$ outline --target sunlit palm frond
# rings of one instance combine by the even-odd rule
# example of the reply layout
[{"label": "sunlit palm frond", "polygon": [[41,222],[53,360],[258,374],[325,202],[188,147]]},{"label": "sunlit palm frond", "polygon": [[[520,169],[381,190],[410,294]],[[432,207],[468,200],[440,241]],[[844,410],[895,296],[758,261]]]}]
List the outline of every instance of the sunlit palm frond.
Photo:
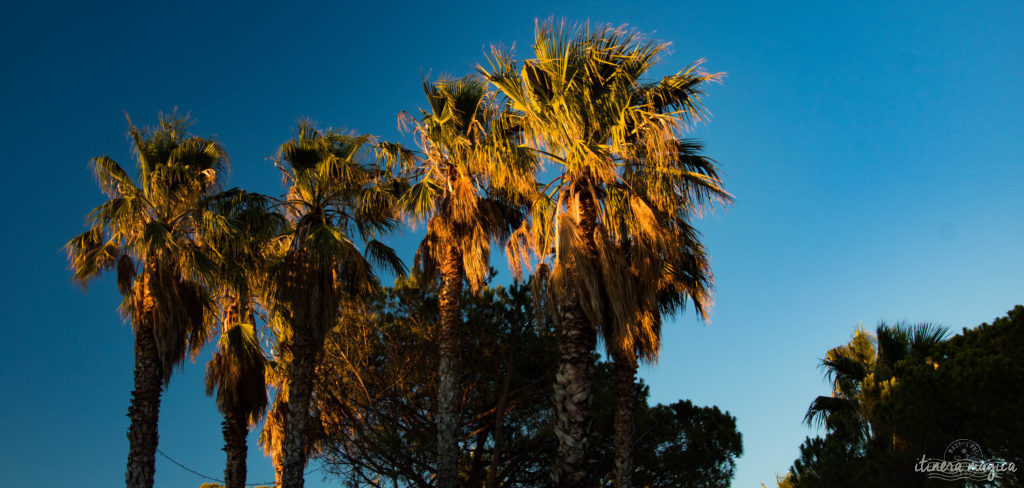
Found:
[{"label": "sunlit palm frond", "polygon": [[487,66],[477,69],[507,100],[512,113],[506,118],[522,132],[525,144],[541,161],[552,166],[554,175],[542,189],[544,197],[533,197],[524,225],[513,231],[506,247],[511,269],[520,274],[536,260],[551,266],[549,287],[553,293],[572,293],[605,337],[609,351],[621,356],[656,358],[662,317],[691,302],[701,318],[708,320],[713,288],[710,260],[689,220],[715,205],[729,203],[732,199],[722,184],[716,163],[702,154],[702,145],[681,135],[708,116],[702,100],[707,84],[721,80],[722,75],[703,72],[700,61],[660,80],[645,80],[664,53],[668,44],[648,39],[634,30],[607,26],[569,25],[551,20],[537,24],[532,57],[519,64],[510,51],[492,47]]},{"label": "sunlit palm frond", "polygon": [[456,79],[443,77],[433,82],[425,80],[423,86],[428,105],[420,118],[403,117],[403,126],[416,135],[421,155],[406,170],[414,180],[398,203],[407,219],[415,223],[426,223],[427,233],[417,252],[416,269],[432,277],[438,263],[453,250],[460,259],[463,273],[474,290],[483,283],[488,271],[490,242],[505,242],[522,215],[516,207],[527,200],[525,193],[533,190],[534,158],[520,149],[518,142],[521,132],[509,122],[502,105],[488,92],[486,83],[477,76]]}]

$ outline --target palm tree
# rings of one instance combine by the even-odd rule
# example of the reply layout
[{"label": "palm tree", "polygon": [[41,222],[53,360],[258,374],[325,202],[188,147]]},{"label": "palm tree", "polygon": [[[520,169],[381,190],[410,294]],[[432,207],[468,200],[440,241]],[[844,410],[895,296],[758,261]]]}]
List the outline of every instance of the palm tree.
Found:
[{"label": "palm tree", "polygon": [[215,306],[206,287],[214,272],[213,257],[216,253],[200,239],[202,234],[223,225],[223,219],[207,207],[208,198],[217,192],[227,164],[227,155],[216,141],[188,135],[189,119],[176,113],[160,115],[158,127],[150,130],[139,130],[128,121],[132,148],[136,161],[138,183],[110,156],[93,157],[91,164],[100,186],[109,199],[87,215],[89,229],[66,244],[75,280],[84,286],[104,271],[116,269],[118,288],[123,297],[120,310],[131,323],[135,337],[134,389],[129,410],[129,451],[126,479],[128,488],[150,488],[154,481],[158,418],[162,389],[168,382],[174,367],[188,355],[194,356],[207,341],[215,315]]},{"label": "palm tree", "polygon": [[[532,260],[540,261],[542,269],[550,269],[549,288],[557,308],[560,359],[554,389],[557,454],[553,470],[554,484],[559,487],[587,486],[588,439],[591,421],[590,374],[598,330],[629,323],[637,301],[629,276],[629,266],[619,244],[632,235],[648,240],[659,250],[671,242],[662,238],[673,229],[665,223],[683,221],[713,201],[729,199],[707,159],[691,159],[679,134],[705,115],[700,99],[704,85],[721,77],[703,72],[695,65],[651,83],[642,80],[668,45],[644,40],[638,33],[620,28],[568,27],[550,22],[538,25],[533,48],[536,58],[525,61],[521,70],[508,52],[493,49],[489,68],[477,67],[510,101],[528,144],[553,166],[555,177],[545,186],[543,194],[533,202],[528,219],[514,232],[507,249],[511,267],[519,272]],[[643,182],[648,188],[637,190],[635,182]]]},{"label": "palm tree", "polygon": [[238,300],[225,311],[223,331],[216,351],[207,366],[206,386],[207,394],[217,393],[217,407],[225,417],[222,425],[227,457],[225,473],[225,488],[240,488],[245,486],[246,478],[247,437],[250,426],[257,423],[267,408],[266,386],[264,379],[266,359],[259,345],[250,313],[244,313]]},{"label": "palm tree", "polygon": [[[666,231],[658,245],[637,236],[622,243],[622,253],[629,263],[634,295],[638,301],[631,321],[626,323],[614,323],[600,331],[608,353],[614,362],[616,378],[614,421],[613,425],[615,454],[613,474],[616,488],[632,488],[632,451],[636,394],[635,389],[638,360],[652,363],[656,361],[661,348],[661,330],[664,317],[682,310],[689,300],[702,321],[708,322],[712,298],[713,279],[709,258],[695,230],[682,222],[664,222]],[[643,188],[640,183],[634,188]]]},{"label": "palm tree", "polygon": [[829,350],[822,362],[827,378],[832,382],[833,392],[831,396],[819,396],[810,405],[804,419],[808,425],[818,424],[837,434],[853,447],[875,439],[881,439],[892,447],[897,443],[894,421],[874,409],[882,400],[883,393],[894,386],[898,380],[902,361],[911,358],[921,362],[925,361],[948,335],[948,329],[931,323],[910,325],[902,323],[891,326],[882,321],[873,335],[859,326],[849,343]]},{"label": "palm tree", "polygon": [[[306,460],[306,433],[316,365],[323,347],[325,335],[336,323],[343,294],[364,293],[379,283],[370,261],[397,274],[404,273],[404,266],[393,250],[377,239],[396,225],[394,204],[400,189],[388,170],[396,152],[394,146],[383,144],[374,146],[371,137],[345,134],[335,130],[321,131],[306,121],[299,124],[295,137],[281,146],[275,163],[289,188],[282,205],[294,228],[283,257],[276,265],[273,287],[274,306],[289,328],[285,343],[291,358],[287,379],[288,403],[284,426],[282,483],[284,488],[302,488]],[[375,147],[378,158],[389,160],[388,168],[380,168],[370,160]],[[361,252],[353,238],[366,243]]]},{"label": "palm tree", "polygon": [[269,210],[268,200],[261,195],[235,190],[223,193],[216,206],[220,213],[228,218],[231,230],[211,240],[220,252],[217,275],[222,312],[222,331],[217,350],[207,365],[206,391],[209,396],[216,391],[217,407],[224,416],[223,432],[227,457],[225,475],[225,488],[241,488],[245,486],[247,449],[246,440],[250,426],[255,424],[266,411],[267,399],[265,376],[266,359],[256,337],[254,308],[257,304],[257,297],[265,288],[266,276],[265,261],[271,242],[286,231],[287,225],[282,216]]},{"label": "palm tree", "polygon": [[[882,322],[873,334],[859,326],[848,343],[830,350],[822,360],[822,367],[833,388],[831,396],[818,396],[810,405],[805,417],[806,424],[824,426],[828,435],[807,440],[801,447],[801,455],[790,468],[788,478],[792,486],[862,486],[866,479],[879,486],[921,486],[925,479],[911,468],[922,451],[912,448],[901,421],[907,420],[902,410],[894,407],[894,403],[902,394],[906,372],[920,366],[939,367],[933,360],[948,333],[946,328],[927,323],[911,325],[900,323],[889,325]],[[851,460],[864,469],[847,469]]]},{"label": "palm tree", "polygon": [[464,280],[475,293],[488,276],[490,240],[504,241],[519,222],[519,211],[516,207],[522,193],[533,189],[533,160],[529,152],[518,148],[514,130],[506,126],[499,106],[488,93],[486,81],[471,76],[457,80],[444,78],[434,83],[424,82],[424,89],[430,109],[417,120],[403,113],[403,126],[411,125],[423,155],[406,169],[415,182],[402,198],[402,209],[414,220],[427,222],[427,232],[417,253],[416,266],[429,280],[440,274],[438,342],[439,346],[437,476],[439,488],[457,487],[459,423],[458,415],[459,339],[462,288]]}]

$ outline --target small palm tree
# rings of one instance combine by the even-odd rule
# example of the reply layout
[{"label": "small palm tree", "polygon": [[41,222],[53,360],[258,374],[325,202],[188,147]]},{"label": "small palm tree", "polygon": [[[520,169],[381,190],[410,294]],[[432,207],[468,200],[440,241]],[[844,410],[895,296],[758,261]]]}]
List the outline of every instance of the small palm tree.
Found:
[{"label": "small palm tree", "polygon": [[250,426],[254,425],[266,411],[267,401],[265,377],[266,359],[256,336],[254,308],[258,305],[257,298],[266,287],[266,259],[273,241],[286,232],[287,223],[280,214],[270,211],[268,199],[261,195],[234,190],[222,194],[215,206],[220,213],[229,219],[230,231],[210,239],[219,252],[217,279],[222,311],[222,330],[217,350],[207,366],[206,391],[209,396],[216,391],[217,407],[224,416],[223,432],[227,457],[225,473],[225,488],[242,488],[246,482],[247,437]]},{"label": "small palm tree", "polygon": [[550,22],[538,25],[533,48],[535,58],[527,60],[520,69],[510,53],[493,49],[489,68],[478,68],[509,100],[528,144],[553,166],[555,175],[532,205],[527,221],[513,233],[507,250],[511,267],[519,272],[533,259],[551,272],[547,280],[557,308],[560,359],[554,388],[557,453],[552,476],[556,487],[587,486],[588,440],[592,419],[589,379],[598,330],[630,323],[639,301],[631,284],[629,263],[621,252],[621,243],[634,236],[650,242],[654,249],[666,249],[677,226],[715,200],[729,200],[707,158],[692,158],[680,133],[705,115],[700,99],[704,85],[721,77],[703,72],[695,65],[651,83],[643,80],[668,45],[644,40],[638,33],[619,28],[571,28]]},{"label": "small palm tree", "polygon": [[461,321],[461,299],[464,280],[474,292],[483,284],[488,274],[490,242],[496,240],[503,242],[519,222],[520,213],[516,206],[522,192],[533,190],[533,159],[530,153],[518,147],[514,130],[508,127],[500,109],[488,93],[486,82],[475,76],[456,80],[444,78],[434,83],[424,82],[424,90],[430,107],[418,120],[403,114],[403,126],[412,126],[423,155],[405,169],[415,182],[402,198],[401,207],[413,220],[427,221],[427,231],[418,251],[415,265],[430,279],[440,274],[438,343],[439,347],[437,476],[439,488],[457,487],[459,423],[458,415],[459,339],[458,332]]},{"label": "small palm tree", "polygon": [[[401,189],[388,171],[395,160],[397,152],[394,146],[383,144],[374,146],[371,137],[344,134],[336,130],[319,131],[310,122],[300,122],[294,138],[282,145],[275,163],[282,173],[289,190],[282,205],[294,228],[282,259],[274,266],[273,307],[287,325],[286,346],[291,357],[287,379],[288,402],[284,425],[282,483],[284,488],[302,488],[306,460],[306,435],[316,366],[327,332],[337,323],[340,304],[344,294],[357,295],[379,285],[372,263],[398,274],[405,273],[404,265],[392,249],[378,240],[382,234],[396,227],[395,204]],[[388,160],[388,167],[382,169],[371,161],[374,147],[378,158]],[[366,245],[361,252],[353,239],[361,240]]]},{"label": "small palm tree", "polygon": [[247,473],[246,460],[248,451],[246,440],[250,426],[256,424],[267,409],[267,396],[264,378],[266,363],[255,332],[250,313],[246,313],[238,300],[225,311],[224,328],[216,351],[207,366],[206,385],[207,394],[217,393],[216,399],[218,408],[224,416],[223,433],[227,457],[225,473],[225,488],[241,488],[245,486]]},{"label": "small palm tree", "polygon": [[66,244],[75,280],[84,286],[104,271],[116,269],[118,288],[123,297],[121,312],[131,324],[135,337],[134,389],[129,410],[129,452],[126,480],[128,488],[148,488],[153,486],[158,438],[157,429],[161,394],[175,366],[189,355],[194,356],[207,341],[215,315],[215,305],[204,284],[212,281],[216,251],[202,241],[202,234],[224,226],[224,219],[208,208],[209,199],[217,193],[227,165],[227,155],[216,141],[188,135],[189,119],[176,113],[160,116],[158,126],[150,130],[139,130],[129,121],[129,132],[138,173],[135,180],[109,156],[96,157],[90,162],[100,186],[109,199],[87,215],[89,229]]}]

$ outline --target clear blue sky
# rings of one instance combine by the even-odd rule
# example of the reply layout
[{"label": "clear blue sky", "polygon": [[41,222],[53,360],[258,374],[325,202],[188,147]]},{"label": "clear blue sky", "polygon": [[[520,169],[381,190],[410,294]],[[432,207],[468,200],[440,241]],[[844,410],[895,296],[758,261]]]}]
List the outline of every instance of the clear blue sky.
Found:
[{"label": "clear blue sky", "polygon": [[[688,398],[705,405],[716,404],[736,415],[745,443],[734,486],[755,487],[787,469],[808,431],[799,421],[811,398],[828,390],[816,365],[826,349],[845,341],[859,322],[871,327],[880,319],[942,322],[957,330],[997,317],[1024,300],[1024,144],[1024,3],[1008,2],[847,2],[845,7],[765,2],[575,2],[553,7],[549,2],[446,3],[380,1],[298,7],[240,2],[231,7],[134,2],[118,6],[53,5],[0,7],[0,124],[5,171],[2,187],[2,339],[0,343],[0,485],[109,487],[123,483],[132,363],[132,336],[115,311],[118,299],[111,280],[100,281],[85,293],[72,284],[60,246],[83,228],[83,215],[102,200],[86,166],[90,157],[106,153],[129,165],[123,112],[148,125],[159,111],[179,107],[197,117],[196,133],[218,137],[232,156],[231,184],[279,195],[280,177],[266,159],[288,137],[297,117],[396,139],[396,114],[420,106],[422,75],[469,73],[491,43],[516,44],[527,55],[535,18],[554,16],[634,26],[674,45],[661,73],[707,57],[707,69],[729,73],[706,100],[715,117],[694,133],[721,164],[737,204],[699,223],[713,257],[718,290],[712,325],[704,327],[688,314],[666,329],[664,353],[658,366],[641,370],[657,402]],[[201,388],[202,364],[186,364],[164,395],[159,448],[199,470],[219,475],[224,470],[218,413]],[[199,486],[200,480],[158,457],[157,487]],[[250,480],[273,479],[270,463],[253,449]],[[416,236],[394,236],[408,260]]]}]

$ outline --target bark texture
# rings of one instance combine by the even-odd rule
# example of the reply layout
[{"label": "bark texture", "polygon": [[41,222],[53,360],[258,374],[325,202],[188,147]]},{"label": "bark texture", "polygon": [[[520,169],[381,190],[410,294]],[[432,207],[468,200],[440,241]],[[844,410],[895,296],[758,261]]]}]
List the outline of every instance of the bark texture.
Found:
[{"label": "bark texture", "polygon": [[295,334],[293,346],[293,357],[289,373],[288,407],[284,429],[284,440],[282,448],[284,460],[281,480],[283,488],[304,488],[304,472],[306,465],[306,451],[309,414],[317,352],[317,348],[311,344],[312,339]]},{"label": "bark texture", "polygon": [[563,304],[558,326],[559,350],[559,363],[555,378],[554,391],[554,427],[558,442],[556,458],[552,473],[553,484],[557,488],[576,488],[589,487],[589,439],[592,421],[591,390],[592,353],[596,345],[596,333],[577,301],[573,300]]},{"label": "bark texture", "polygon": [[456,249],[450,249],[440,265],[441,283],[439,298],[440,321],[438,334],[439,352],[438,378],[437,449],[437,488],[457,488],[458,480],[458,454],[459,422],[458,415],[459,339],[459,330],[461,319],[461,298],[464,275],[461,256]]},{"label": "bark texture", "polygon": [[614,446],[615,450],[614,465],[615,488],[632,488],[633,465],[632,449],[634,430],[635,388],[635,376],[637,369],[637,361],[626,358],[616,357],[614,362],[616,375],[614,423]]},{"label": "bark texture", "polygon": [[287,317],[292,329],[291,349],[292,359],[288,373],[288,406],[285,417],[281,482],[282,488],[303,488],[308,449],[309,416],[316,368],[326,333],[337,321],[340,297],[333,268],[315,260],[311,254],[300,247],[286,258],[285,272],[279,274],[279,299],[288,304]]},{"label": "bark texture", "polygon": [[[579,293],[565,292],[562,297],[557,328],[559,344],[559,362],[554,385],[554,428],[558,443],[555,462],[551,472],[554,488],[590,488],[592,481],[589,476],[589,440],[593,421],[591,386],[592,354],[596,346],[596,328],[584,311]],[[586,185],[579,185],[575,191],[579,201],[579,222],[585,258],[596,265],[597,255],[595,243],[597,224],[597,209],[591,188]],[[577,282],[584,278],[575,270],[569,270],[578,287],[583,285]]]},{"label": "bark texture", "polygon": [[244,414],[234,413],[226,416],[221,426],[225,442],[226,463],[224,488],[244,488],[246,482],[247,472],[246,460],[247,456],[247,447],[248,421]]},{"label": "bark texture", "polygon": [[128,414],[130,425],[127,436],[129,440],[129,454],[126,475],[126,488],[152,488],[154,483],[155,465],[155,457],[158,441],[158,421],[163,382],[162,368],[151,319],[148,317],[138,323],[136,329],[134,350],[135,354],[134,381],[135,388],[133,392]]}]

